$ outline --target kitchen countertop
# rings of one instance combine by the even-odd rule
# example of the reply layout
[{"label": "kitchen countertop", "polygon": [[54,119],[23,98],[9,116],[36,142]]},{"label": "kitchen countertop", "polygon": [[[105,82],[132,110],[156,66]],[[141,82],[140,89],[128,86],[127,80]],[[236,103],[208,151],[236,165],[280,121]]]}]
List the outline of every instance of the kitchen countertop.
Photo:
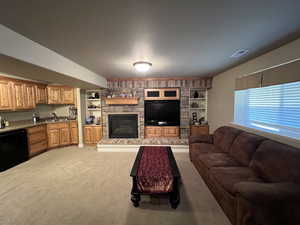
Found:
[{"label": "kitchen countertop", "polygon": [[41,125],[45,125],[51,123],[61,123],[65,122],[78,121],[76,120],[64,120],[62,119],[57,121],[45,120],[41,122],[33,123],[32,120],[30,120],[14,121],[10,122],[10,126],[8,127],[3,128],[5,129],[0,129],[0,133],[2,133],[15,130],[28,128]]}]

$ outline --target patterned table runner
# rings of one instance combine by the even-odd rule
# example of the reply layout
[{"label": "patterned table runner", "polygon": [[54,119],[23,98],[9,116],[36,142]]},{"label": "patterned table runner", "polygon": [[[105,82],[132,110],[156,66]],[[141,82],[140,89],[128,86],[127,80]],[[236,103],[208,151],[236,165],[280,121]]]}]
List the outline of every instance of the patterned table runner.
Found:
[{"label": "patterned table runner", "polygon": [[137,176],[137,187],[140,192],[147,193],[167,193],[172,191],[173,187],[173,177],[169,159],[168,154],[167,147],[163,146],[143,146],[143,150],[141,159],[139,165]]}]

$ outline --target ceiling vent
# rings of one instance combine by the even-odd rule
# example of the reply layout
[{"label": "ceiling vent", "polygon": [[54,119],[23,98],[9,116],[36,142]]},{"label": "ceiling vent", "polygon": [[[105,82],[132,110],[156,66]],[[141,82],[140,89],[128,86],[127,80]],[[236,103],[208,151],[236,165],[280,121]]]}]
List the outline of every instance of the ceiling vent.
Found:
[{"label": "ceiling vent", "polygon": [[230,58],[237,58],[245,55],[250,51],[246,49],[240,49],[238,50],[230,56],[232,57]]}]

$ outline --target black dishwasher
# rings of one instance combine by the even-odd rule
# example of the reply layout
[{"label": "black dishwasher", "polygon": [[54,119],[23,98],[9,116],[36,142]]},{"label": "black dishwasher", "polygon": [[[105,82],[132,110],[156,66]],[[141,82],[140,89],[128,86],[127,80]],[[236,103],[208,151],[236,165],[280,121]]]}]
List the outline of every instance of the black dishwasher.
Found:
[{"label": "black dishwasher", "polygon": [[17,165],[27,160],[28,160],[28,150],[27,137],[26,130],[22,129],[23,130],[9,131],[11,132],[0,133],[0,172],[1,172],[12,167]]}]

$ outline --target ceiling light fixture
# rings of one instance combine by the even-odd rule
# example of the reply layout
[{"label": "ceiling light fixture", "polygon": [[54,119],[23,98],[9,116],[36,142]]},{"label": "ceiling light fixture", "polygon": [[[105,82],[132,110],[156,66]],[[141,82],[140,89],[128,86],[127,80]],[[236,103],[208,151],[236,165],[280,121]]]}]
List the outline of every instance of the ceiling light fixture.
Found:
[{"label": "ceiling light fixture", "polygon": [[133,65],[135,69],[139,72],[146,72],[151,68],[152,64],[148,62],[142,61],[138,61],[140,62],[135,62]]},{"label": "ceiling light fixture", "polygon": [[245,55],[250,51],[247,49],[240,49],[238,50],[230,56],[232,57],[230,58],[237,58]]}]

